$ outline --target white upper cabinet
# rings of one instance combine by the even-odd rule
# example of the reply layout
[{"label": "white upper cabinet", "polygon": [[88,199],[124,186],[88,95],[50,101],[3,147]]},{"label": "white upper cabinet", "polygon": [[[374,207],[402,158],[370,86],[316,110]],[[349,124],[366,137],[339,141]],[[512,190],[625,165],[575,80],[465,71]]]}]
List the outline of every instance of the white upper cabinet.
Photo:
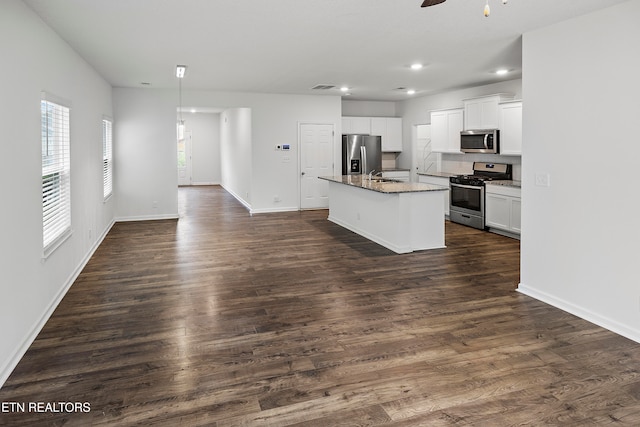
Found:
[{"label": "white upper cabinet", "polygon": [[378,135],[382,136],[382,152],[402,152],[402,118],[395,118],[373,117],[371,120],[371,135]]},{"label": "white upper cabinet", "polygon": [[463,109],[449,109],[451,110],[431,111],[431,142],[432,152],[449,153],[461,153],[460,148],[460,133],[463,129],[464,122],[463,118],[465,114]]},{"label": "white upper cabinet", "polygon": [[500,130],[500,154],[505,155],[521,155],[522,145],[522,101],[514,101],[499,104]]},{"label": "white upper cabinet", "polygon": [[499,103],[504,101],[513,99],[513,96],[508,94],[497,94],[488,96],[481,97],[463,100],[464,104],[464,129],[468,130],[477,129],[499,129]]},{"label": "white upper cabinet", "polygon": [[342,134],[371,134],[371,121],[369,117],[342,117]]},{"label": "white upper cabinet", "polygon": [[348,117],[346,116],[342,118],[342,134],[359,134],[378,135],[382,137],[382,152],[402,152],[402,118],[390,117]]}]

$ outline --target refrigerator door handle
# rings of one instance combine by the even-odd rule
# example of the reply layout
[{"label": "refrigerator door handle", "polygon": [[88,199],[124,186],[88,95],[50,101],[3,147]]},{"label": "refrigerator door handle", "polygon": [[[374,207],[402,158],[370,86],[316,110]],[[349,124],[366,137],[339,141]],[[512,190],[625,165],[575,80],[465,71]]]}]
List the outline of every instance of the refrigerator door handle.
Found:
[{"label": "refrigerator door handle", "polygon": [[365,146],[361,146],[360,148],[361,162],[361,172],[362,174],[366,174],[368,169],[367,165],[366,148]]}]

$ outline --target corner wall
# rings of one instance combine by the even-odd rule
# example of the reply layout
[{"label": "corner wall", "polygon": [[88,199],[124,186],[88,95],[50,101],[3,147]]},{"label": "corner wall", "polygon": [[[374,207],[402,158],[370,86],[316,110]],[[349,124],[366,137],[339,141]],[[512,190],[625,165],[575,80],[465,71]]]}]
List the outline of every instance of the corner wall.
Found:
[{"label": "corner wall", "polygon": [[[640,342],[640,290],[637,273],[640,233],[637,218],[639,202],[635,185],[640,155],[637,127],[640,114],[640,56],[636,55],[640,31],[637,20],[640,15],[640,1],[630,1],[625,3],[526,34],[523,38],[523,147],[521,273],[520,291],[634,340]],[[536,186],[537,174],[550,176],[550,187]]]}]

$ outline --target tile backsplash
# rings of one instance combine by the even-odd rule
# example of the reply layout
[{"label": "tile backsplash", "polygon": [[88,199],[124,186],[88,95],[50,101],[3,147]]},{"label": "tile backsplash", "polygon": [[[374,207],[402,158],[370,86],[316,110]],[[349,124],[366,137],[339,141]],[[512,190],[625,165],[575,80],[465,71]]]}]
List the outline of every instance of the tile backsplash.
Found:
[{"label": "tile backsplash", "polygon": [[473,170],[473,162],[488,162],[512,164],[512,168],[513,180],[521,181],[521,156],[504,156],[493,154],[477,154],[473,153],[457,154],[451,154],[443,153],[441,159],[439,172],[444,172],[458,174],[471,174]]}]

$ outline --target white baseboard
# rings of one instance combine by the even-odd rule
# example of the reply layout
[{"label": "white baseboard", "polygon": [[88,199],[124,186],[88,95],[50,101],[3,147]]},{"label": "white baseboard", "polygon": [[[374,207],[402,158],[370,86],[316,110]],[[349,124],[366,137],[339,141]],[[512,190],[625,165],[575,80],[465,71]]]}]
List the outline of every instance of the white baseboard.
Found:
[{"label": "white baseboard", "polygon": [[192,182],[191,186],[207,186],[220,185],[220,183],[218,182]]},{"label": "white baseboard", "polygon": [[255,209],[251,209],[250,212],[252,215],[255,214],[268,213],[289,212],[298,211],[300,210],[296,207],[283,207],[279,208],[269,208]]},{"label": "white baseboard", "polygon": [[122,217],[117,217],[114,222],[124,222],[141,221],[162,220],[175,219],[179,219],[179,214],[166,214],[162,215],[146,215],[142,216]]},{"label": "white baseboard", "polygon": [[543,302],[567,312],[606,329],[636,342],[640,343],[640,330],[628,326],[579,306],[562,299],[556,297],[545,292],[541,292],[522,283],[519,283],[517,291],[521,293]]},{"label": "white baseboard", "polygon": [[9,359],[7,363],[0,369],[0,389],[2,387],[29,348],[35,340],[42,329],[77,278],[80,274],[115,223],[115,221],[112,221],[90,249],[85,256],[73,271],[53,300],[42,315],[34,325],[30,332],[25,338],[22,344]]},{"label": "white baseboard", "polygon": [[230,194],[247,209],[251,214],[251,206],[249,203],[234,192],[223,185],[221,185],[222,188]]}]

